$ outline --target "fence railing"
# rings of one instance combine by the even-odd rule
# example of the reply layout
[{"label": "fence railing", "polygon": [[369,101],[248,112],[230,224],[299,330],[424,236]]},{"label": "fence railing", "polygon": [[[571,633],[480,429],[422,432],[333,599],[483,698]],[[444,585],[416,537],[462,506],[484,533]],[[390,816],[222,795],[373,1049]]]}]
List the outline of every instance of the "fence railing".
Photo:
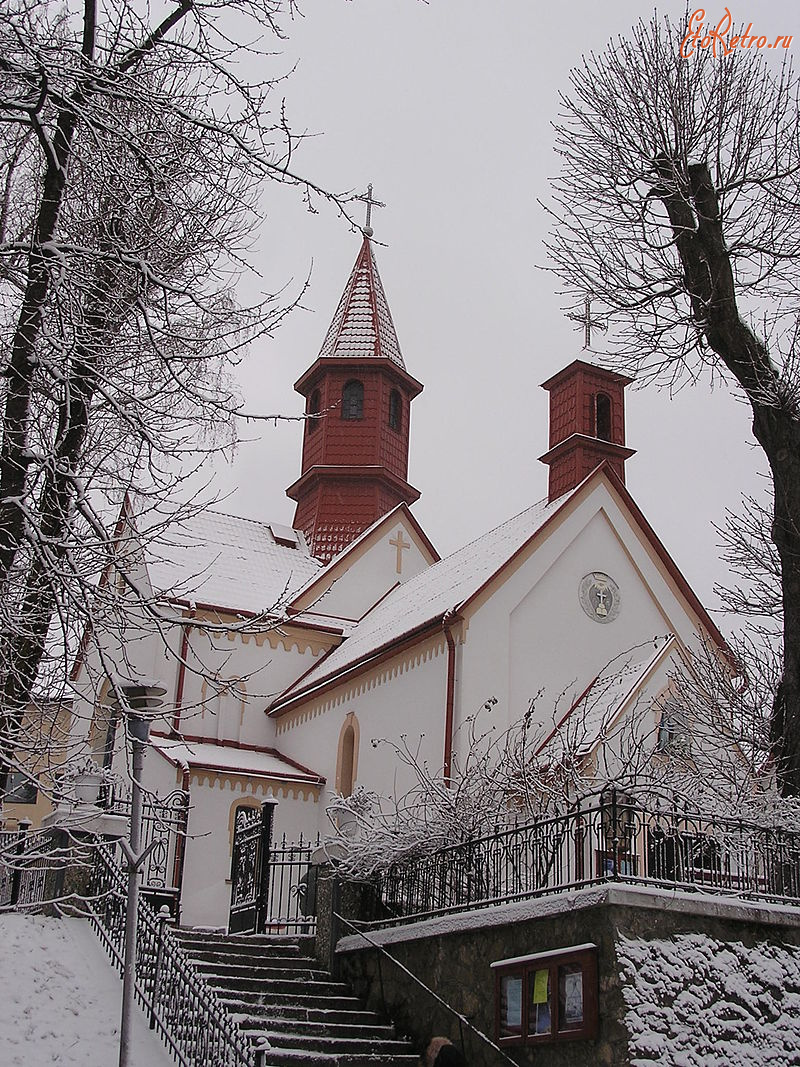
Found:
[{"label": "fence railing", "polygon": [[[157,1030],[176,1061],[183,1067],[255,1067],[258,1054],[230,1016],[212,988],[196,970],[168,926],[166,911],[160,916],[145,899],[140,898],[137,919],[136,997],[149,1017],[151,1028]],[[123,958],[126,888],[124,874],[115,861],[112,846],[97,845],[89,906],[90,918],[114,964],[121,970]]]},{"label": "fence railing", "polygon": [[42,903],[53,896],[54,874],[64,860],[65,853],[58,848],[55,834],[30,830],[30,823],[22,822],[16,831],[0,831],[0,907],[19,907]]},{"label": "fence railing", "polygon": [[[189,808],[189,793],[178,789],[163,798],[145,796],[143,802],[141,833],[141,849],[153,846],[142,868],[142,892],[156,905],[168,904],[173,919],[180,919],[180,902]],[[102,799],[102,806],[111,814],[130,818],[131,806],[130,793],[117,786],[108,788]]]},{"label": "fence railing", "polygon": [[316,929],[315,906],[316,895],[315,868],[311,867],[311,855],[320,845],[319,835],[315,841],[304,840],[301,833],[297,842],[288,842],[285,833],[279,843],[273,843],[269,849],[268,868],[269,881],[267,899],[266,932],[313,935]]},{"label": "fence railing", "polygon": [[681,810],[676,805],[640,804],[612,788],[563,814],[519,825],[499,827],[485,836],[464,839],[428,856],[388,867],[377,877],[374,921],[368,925],[381,926],[530,898],[610,881],[673,887],[800,905],[800,832]]}]

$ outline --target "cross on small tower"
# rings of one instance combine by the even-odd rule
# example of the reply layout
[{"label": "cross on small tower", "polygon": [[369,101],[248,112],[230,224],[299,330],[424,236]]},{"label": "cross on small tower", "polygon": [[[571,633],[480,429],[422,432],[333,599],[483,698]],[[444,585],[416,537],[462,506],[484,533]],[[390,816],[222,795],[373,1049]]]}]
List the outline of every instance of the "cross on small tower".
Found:
[{"label": "cross on small tower", "polygon": [[366,220],[363,232],[366,237],[372,237],[374,232],[371,226],[371,211],[372,207],[386,207],[384,203],[380,202],[373,198],[373,184],[369,183],[365,194],[360,195],[354,198],[366,204]]},{"label": "cross on small tower", "polygon": [[592,319],[590,310],[591,300],[591,296],[587,294],[584,301],[584,310],[582,314],[570,313],[566,316],[574,321],[582,323],[584,330],[584,349],[589,349],[591,345],[591,329],[593,325],[605,333],[606,327],[600,319]]},{"label": "cross on small tower", "polygon": [[404,550],[410,548],[411,544],[405,541],[402,529],[398,529],[395,538],[389,540],[389,544],[396,548],[396,573],[401,574],[402,570],[403,558],[402,554]]}]

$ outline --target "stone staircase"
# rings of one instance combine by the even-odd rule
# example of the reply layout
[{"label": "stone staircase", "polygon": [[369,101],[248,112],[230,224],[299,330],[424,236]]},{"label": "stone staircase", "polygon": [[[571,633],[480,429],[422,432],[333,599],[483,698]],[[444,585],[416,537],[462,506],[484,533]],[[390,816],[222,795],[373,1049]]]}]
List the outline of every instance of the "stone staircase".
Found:
[{"label": "stone staircase", "polygon": [[392,1026],[386,1024],[375,1014],[366,1010],[345,984],[334,981],[312,956],[313,938],[214,934],[204,931],[182,930],[177,932],[183,947],[243,1029],[254,1039],[266,1037],[271,1046],[266,1055],[265,1067],[289,1067],[300,1063],[332,1067],[375,1067],[380,1064],[390,1067],[411,1067],[420,1063],[409,1042],[398,1039]]}]

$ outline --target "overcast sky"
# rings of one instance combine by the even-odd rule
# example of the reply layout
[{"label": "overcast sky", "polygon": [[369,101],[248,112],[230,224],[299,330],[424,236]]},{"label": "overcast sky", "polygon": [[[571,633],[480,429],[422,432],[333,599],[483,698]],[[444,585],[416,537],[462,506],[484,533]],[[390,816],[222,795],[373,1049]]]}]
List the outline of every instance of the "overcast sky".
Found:
[{"label": "overcast sky", "polygon": [[[583,333],[562,314],[552,278],[541,269],[547,220],[541,205],[557,167],[550,122],[558,115],[558,94],[581,55],[626,32],[650,7],[625,0],[544,4],[525,0],[302,0],[303,17],[292,23],[276,71],[298,66],[281,88],[294,131],[312,133],[296,153],[295,168],[332,190],[361,190],[372,180],[377,198],[388,205],[373,218],[378,262],[408,371],[426,385],[412,407],[410,480],[423,494],[413,510],[442,555],[546,495],[546,468],[536,460],[547,448],[547,402],[539,383],[581,354]],[[637,501],[703,601],[713,607],[712,583],[722,575],[713,523],[758,485],[763,462],[752,438],[747,409],[723,388],[702,384],[673,395],[653,388],[627,390],[628,444],[639,451],[627,464],[628,485]],[[267,287],[293,293],[311,269],[304,306],[251,355],[241,377],[251,408],[293,415],[303,408],[291,385],[315,359],[357,253],[361,237],[327,206],[311,214],[291,192],[266,190],[264,197],[265,222],[252,251]],[[221,477],[229,511],[278,522],[291,523],[294,507],[283,491],[300,474],[301,426],[295,422],[256,430]],[[734,20],[750,20],[767,35],[800,33],[797,5],[749,1],[749,7],[731,7]],[[725,8],[721,3],[706,13],[715,25]],[[670,2],[659,8],[678,16],[684,4]]]}]

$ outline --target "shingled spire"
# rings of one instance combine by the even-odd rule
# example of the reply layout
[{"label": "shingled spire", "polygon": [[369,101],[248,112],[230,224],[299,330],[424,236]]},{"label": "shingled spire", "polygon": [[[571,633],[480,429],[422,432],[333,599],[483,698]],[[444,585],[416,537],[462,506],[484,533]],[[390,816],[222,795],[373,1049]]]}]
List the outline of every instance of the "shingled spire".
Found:
[{"label": "shingled spire", "polygon": [[421,494],[407,482],[410,403],[424,388],[406,370],[371,243],[371,227],[366,226],[361,247],[317,359],[293,387],[306,398],[307,421],[304,436],[301,476],[286,492],[297,504],[293,527],[304,531],[314,554],[325,562],[340,552],[365,529],[400,502],[413,503]]},{"label": "shingled spire", "polygon": [[386,358],[405,369],[397,336],[369,238],[365,236],[359,253],[320,351],[320,358]]}]

